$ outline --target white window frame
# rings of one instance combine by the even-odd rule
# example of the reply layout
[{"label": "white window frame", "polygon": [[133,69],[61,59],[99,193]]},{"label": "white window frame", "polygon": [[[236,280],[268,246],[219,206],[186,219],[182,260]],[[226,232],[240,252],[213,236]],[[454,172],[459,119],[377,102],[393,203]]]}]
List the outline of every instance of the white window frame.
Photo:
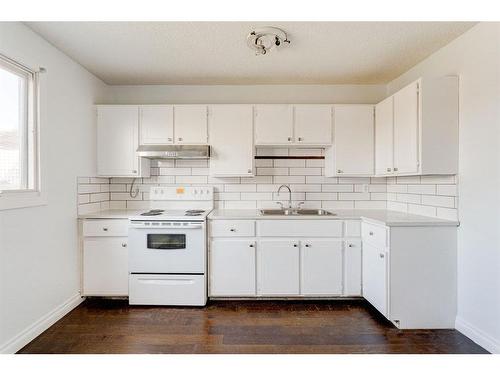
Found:
[{"label": "white window frame", "polygon": [[26,148],[25,167],[30,169],[25,178],[30,179],[27,183],[28,188],[17,190],[0,190],[0,210],[39,206],[47,204],[46,194],[42,188],[40,152],[40,73],[44,71],[43,67],[38,71],[29,68],[7,57],[0,54],[0,68],[10,70],[17,74],[29,77],[27,91],[28,95],[27,112],[27,130],[26,139],[28,146]]}]

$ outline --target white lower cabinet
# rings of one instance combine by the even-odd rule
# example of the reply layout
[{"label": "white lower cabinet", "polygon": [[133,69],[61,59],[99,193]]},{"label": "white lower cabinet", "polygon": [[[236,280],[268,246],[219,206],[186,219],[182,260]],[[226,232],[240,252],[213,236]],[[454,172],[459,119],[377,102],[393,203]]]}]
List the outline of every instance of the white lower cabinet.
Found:
[{"label": "white lower cabinet", "polygon": [[357,238],[344,240],[344,288],[343,292],[345,296],[362,296],[362,244],[361,239]]},{"label": "white lower cabinet", "polygon": [[210,246],[210,296],[256,296],[256,264],[255,241],[247,239],[216,239],[211,241]]},{"label": "white lower cabinet", "polygon": [[299,271],[299,240],[289,240],[267,239],[258,241],[257,260],[257,294],[264,296],[291,296],[300,294]]},{"label": "white lower cabinet", "polygon": [[373,245],[366,242],[363,245],[363,260],[362,264],[363,274],[363,297],[369,302],[382,314],[388,318],[387,303],[388,288],[387,281],[387,257],[385,249]]},{"label": "white lower cabinet", "polygon": [[301,241],[300,253],[301,257],[300,268],[300,294],[311,296],[330,296],[341,295],[343,291],[343,242],[340,240],[324,240],[306,239]]},{"label": "white lower cabinet", "polygon": [[86,237],[83,241],[83,290],[82,294],[86,296],[128,296],[128,260],[127,237]]}]

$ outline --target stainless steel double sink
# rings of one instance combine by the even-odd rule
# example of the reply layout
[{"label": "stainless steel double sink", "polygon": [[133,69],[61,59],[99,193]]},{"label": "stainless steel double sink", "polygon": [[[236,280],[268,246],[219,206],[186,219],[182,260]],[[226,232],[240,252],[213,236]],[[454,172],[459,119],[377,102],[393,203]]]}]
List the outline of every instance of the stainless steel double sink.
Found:
[{"label": "stainless steel double sink", "polygon": [[314,216],[334,216],[337,214],[321,209],[262,209],[260,211],[262,215],[267,216],[307,216],[305,215]]}]

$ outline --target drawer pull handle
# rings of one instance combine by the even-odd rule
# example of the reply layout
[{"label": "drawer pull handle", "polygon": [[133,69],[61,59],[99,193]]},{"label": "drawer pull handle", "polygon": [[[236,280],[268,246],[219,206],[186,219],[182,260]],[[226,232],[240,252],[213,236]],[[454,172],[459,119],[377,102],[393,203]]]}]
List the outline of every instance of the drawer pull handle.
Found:
[{"label": "drawer pull handle", "polygon": [[387,168],[387,172],[391,172],[391,168]]},{"label": "drawer pull handle", "polygon": [[343,171],[339,169],[338,168],[337,173],[343,173]]},{"label": "drawer pull handle", "polygon": [[104,226],[103,231],[107,232],[109,230],[107,229],[109,228],[105,227]]},{"label": "drawer pull handle", "polygon": [[254,246],[254,244],[250,244],[249,247],[253,248]]},{"label": "drawer pull handle", "polygon": [[304,140],[303,139],[302,137],[298,137],[298,140],[299,142]]},{"label": "drawer pull handle", "polygon": [[310,244],[306,244],[306,245],[304,246],[308,248],[312,246]]},{"label": "drawer pull handle", "polygon": [[288,141],[292,141],[292,137],[288,137]]},{"label": "drawer pull handle", "polygon": [[350,248],[354,247],[354,245],[352,244],[348,244],[349,249]]},{"label": "drawer pull handle", "polygon": [[369,233],[370,236],[373,236],[374,233],[371,231]]},{"label": "drawer pull handle", "polygon": [[229,230],[232,232],[236,232],[236,229],[232,228]]},{"label": "drawer pull handle", "polygon": [[386,256],[382,253],[380,253],[379,256],[380,258],[384,258]]},{"label": "drawer pull handle", "polygon": [[293,244],[293,247],[298,247],[298,245],[297,244]]},{"label": "drawer pull handle", "polygon": [[396,167],[395,166],[394,171],[398,171],[398,168]]},{"label": "drawer pull handle", "polygon": [[125,247],[123,248],[127,247],[127,244],[126,243],[122,243],[122,247]]}]

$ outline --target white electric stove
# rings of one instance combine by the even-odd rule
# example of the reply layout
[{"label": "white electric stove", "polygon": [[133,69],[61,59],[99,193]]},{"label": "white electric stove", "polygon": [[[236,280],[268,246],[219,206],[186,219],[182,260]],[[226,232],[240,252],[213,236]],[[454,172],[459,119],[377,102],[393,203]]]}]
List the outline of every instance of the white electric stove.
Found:
[{"label": "white electric stove", "polygon": [[206,217],[213,208],[213,187],[173,186],[169,187],[152,187],[150,193],[151,209],[130,218],[129,235],[129,303],[133,305],[181,305],[204,306],[207,300]]}]

